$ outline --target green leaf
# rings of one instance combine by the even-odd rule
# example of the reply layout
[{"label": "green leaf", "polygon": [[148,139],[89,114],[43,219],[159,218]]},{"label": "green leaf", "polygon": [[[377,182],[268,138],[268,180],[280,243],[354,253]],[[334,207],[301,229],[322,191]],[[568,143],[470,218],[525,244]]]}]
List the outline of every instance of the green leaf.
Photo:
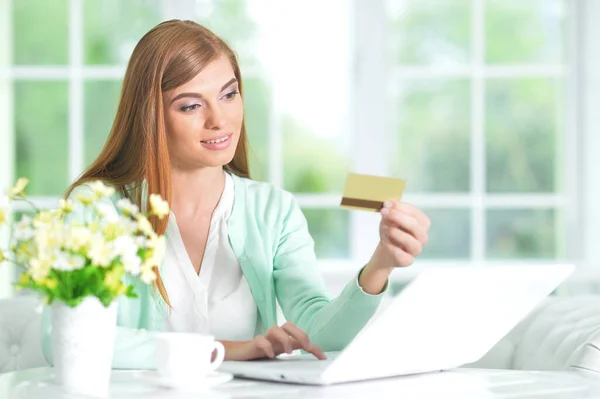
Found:
[{"label": "green leaf", "polygon": [[135,292],[135,288],[133,285],[129,285],[125,294],[126,297],[131,298],[138,298],[137,294]]},{"label": "green leaf", "polygon": [[99,298],[99,299],[105,307],[108,307],[111,303],[114,298],[112,295],[104,295],[100,297]]}]

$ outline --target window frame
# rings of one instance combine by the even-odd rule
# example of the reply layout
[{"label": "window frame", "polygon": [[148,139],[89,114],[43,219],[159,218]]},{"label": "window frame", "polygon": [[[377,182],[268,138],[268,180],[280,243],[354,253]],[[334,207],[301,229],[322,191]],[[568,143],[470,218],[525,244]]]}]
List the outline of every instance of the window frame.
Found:
[{"label": "window frame", "polygon": [[[13,184],[15,157],[13,149],[15,145],[14,136],[14,126],[13,97],[12,82],[8,72],[12,62],[12,0],[6,0],[0,3],[0,124],[0,188],[8,187]],[[14,274],[14,268],[12,264],[4,263],[0,265],[0,299],[9,296],[13,292],[12,282]],[[5,249],[4,243],[8,243],[9,237],[7,229],[0,229],[0,248]],[[4,194],[0,191],[0,195]]]}]

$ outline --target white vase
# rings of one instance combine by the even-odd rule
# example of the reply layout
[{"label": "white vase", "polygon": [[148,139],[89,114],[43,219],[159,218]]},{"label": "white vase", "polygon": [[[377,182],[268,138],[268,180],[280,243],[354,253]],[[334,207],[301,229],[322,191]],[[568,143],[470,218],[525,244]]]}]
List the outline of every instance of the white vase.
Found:
[{"label": "white vase", "polygon": [[65,390],[75,393],[98,397],[106,397],[109,392],[110,379],[116,329],[117,305],[116,300],[107,308],[95,297],[86,297],[79,305],[73,308],[57,300],[52,306],[52,330],[53,362],[57,381]]}]

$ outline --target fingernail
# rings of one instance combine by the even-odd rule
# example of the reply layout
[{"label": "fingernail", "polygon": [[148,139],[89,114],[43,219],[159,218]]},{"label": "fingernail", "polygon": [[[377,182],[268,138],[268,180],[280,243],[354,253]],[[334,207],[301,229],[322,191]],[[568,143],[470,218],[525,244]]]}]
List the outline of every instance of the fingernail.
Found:
[{"label": "fingernail", "polygon": [[387,208],[391,208],[392,206],[392,202],[388,200],[389,201],[385,201],[384,203],[384,207]]},{"label": "fingernail", "polygon": [[391,211],[387,208],[382,208],[384,209],[380,209],[382,210],[380,211],[382,215],[387,216],[390,212]]}]

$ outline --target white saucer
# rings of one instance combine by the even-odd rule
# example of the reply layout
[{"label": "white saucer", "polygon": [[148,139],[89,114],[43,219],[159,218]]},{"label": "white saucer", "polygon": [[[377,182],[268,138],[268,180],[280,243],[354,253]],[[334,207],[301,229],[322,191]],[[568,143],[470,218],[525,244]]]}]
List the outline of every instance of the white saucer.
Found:
[{"label": "white saucer", "polygon": [[188,391],[203,391],[215,386],[229,381],[233,379],[233,375],[229,373],[215,371],[209,374],[205,378],[191,380],[187,382],[183,382],[174,380],[160,376],[157,371],[152,370],[138,372],[137,374],[139,378],[154,385],[165,388]]}]

